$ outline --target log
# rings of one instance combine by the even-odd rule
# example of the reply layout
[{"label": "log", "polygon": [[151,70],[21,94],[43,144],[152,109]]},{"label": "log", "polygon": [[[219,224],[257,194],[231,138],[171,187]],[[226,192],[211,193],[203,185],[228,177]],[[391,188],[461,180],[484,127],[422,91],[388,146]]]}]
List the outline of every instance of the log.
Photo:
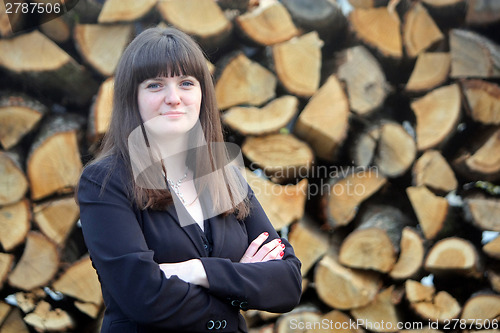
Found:
[{"label": "log", "polygon": [[370,168],[356,171],[349,174],[344,178],[337,181],[333,180],[329,186],[327,194],[323,198],[323,203],[326,211],[325,215],[328,223],[331,228],[335,228],[347,225],[353,220],[362,202],[366,200],[380,189],[387,181],[385,177],[380,174],[377,169]]},{"label": "log", "polygon": [[230,39],[233,28],[232,23],[225,17],[223,12],[219,6],[214,1],[196,0],[186,0],[181,2],[177,1],[168,0],[166,1],[158,1],[157,5],[157,9],[164,20],[198,40],[201,45],[206,49],[215,49],[222,46],[227,43]]},{"label": "log", "polygon": [[377,143],[377,151],[374,160],[375,165],[379,168],[380,172],[388,177],[396,177],[400,176],[408,170],[412,164],[416,156],[417,149],[414,139],[406,132],[402,126],[396,123],[386,123],[380,126],[380,136]]},{"label": "log", "polygon": [[102,25],[98,24],[78,24],[74,29],[74,38],[77,49],[84,60],[87,63],[100,74],[105,77],[111,76],[114,72],[122,53],[132,37],[133,26],[129,24]]},{"label": "log", "polygon": [[42,32],[52,40],[57,43],[60,44],[66,43],[70,40],[72,28],[72,24],[68,23],[69,19],[63,19],[69,16],[64,16],[62,17],[56,17],[44,23],[39,26],[40,31]]},{"label": "log", "polygon": [[77,132],[82,123],[82,119],[74,114],[67,114],[65,115],[55,116],[43,124],[37,137],[31,147],[27,160],[27,172],[31,187],[31,198],[35,201],[56,193],[61,194],[72,192],[78,181],[82,168],[82,164],[79,151]]},{"label": "log", "polygon": [[314,278],[316,291],[320,300],[331,307],[341,310],[346,310],[363,306],[369,304],[376,296],[381,284],[380,276],[374,272],[356,270],[342,266],[333,255],[327,253],[319,262],[316,266]]},{"label": "log", "polygon": [[102,303],[101,305],[97,305],[93,303],[87,303],[78,301],[74,301],[74,306],[83,313],[90,317],[94,319],[97,319],[101,312],[102,307]]},{"label": "log", "polygon": [[493,290],[498,293],[500,292],[500,273],[495,269],[488,269],[486,272],[486,276],[492,289]]},{"label": "log", "polygon": [[0,151],[0,170],[2,171],[0,177],[0,206],[12,204],[22,199],[28,190],[28,184],[26,176],[21,168],[18,157],[13,153]]},{"label": "log", "polygon": [[[326,313],[321,316],[316,323],[316,328],[306,330],[306,333],[322,333],[326,332],[337,333],[362,333],[365,331],[358,325],[352,325],[353,319],[348,315],[343,312],[337,310],[333,310]],[[318,327],[320,323],[322,326]]]},{"label": "log", "polygon": [[307,176],[314,162],[314,155],[312,150],[307,144],[296,138],[291,134],[271,134],[263,137],[247,137],[243,143],[242,148],[243,154],[251,161],[253,165],[262,168],[266,175],[270,177],[274,181],[278,183],[282,183],[286,181]]},{"label": "log", "polygon": [[445,158],[441,155],[439,151],[433,150],[432,149],[424,152],[420,158],[413,164],[412,173],[413,178],[412,182],[415,187],[425,186],[441,193],[447,193],[457,189],[458,183],[454,173]]},{"label": "log", "polygon": [[40,230],[52,241],[59,246],[63,245],[74,227],[79,215],[79,209],[73,197],[69,197],[49,201],[39,204],[34,205],[33,210],[33,219]]},{"label": "log", "polygon": [[370,8],[368,9],[356,8],[349,14],[349,20],[353,30],[360,40],[367,45],[374,48],[383,56],[395,59],[396,61],[402,58],[403,54],[402,49],[402,39],[400,31],[400,19],[395,11],[391,11],[385,6],[380,8]]},{"label": "log", "polygon": [[468,3],[466,16],[465,21],[467,25],[488,25],[498,23],[500,20],[500,5],[498,1],[492,0],[469,0]]},{"label": "log", "polygon": [[310,329],[314,327],[314,323],[319,322],[321,316],[321,312],[317,308],[313,306],[301,306],[282,316],[277,320],[273,331],[276,333],[288,333],[297,332],[296,327],[294,330],[294,323],[300,323],[304,325],[304,329]]},{"label": "log", "polygon": [[347,24],[346,18],[337,2],[326,0],[283,0],[282,2],[290,14],[295,24],[302,30],[306,32],[317,31],[321,40],[323,40],[326,44],[330,42],[335,43],[345,31]]},{"label": "log", "polygon": [[373,160],[376,152],[377,142],[380,137],[380,127],[376,126],[369,126],[368,129],[362,130],[361,128],[359,131],[360,133],[355,134],[355,138],[349,148],[349,153],[351,158],[354,165],[364,168],[366,168],[373,165]]},{"label": "log", "polygon": [[378,293],[373,301],[368,305],[350,310],[350,312],[356,321],[361,323],[364,328],[373,332],[397,332],[398,328],[397,326],[401,319],[393,302],[394,285],[391,285]]},{"label": "log", "polygon": [[317,157],[333,162],[337,152],[342,145],[347,135],[349,115],[349,106],[347,98],[339,81],[335,75],[331,75],[324,84],[312,97],[299,116],[295,125],[294,132],[298,137],[309,143],[314,150]]},{"label": "log", "polygon": [[0,224],[2,231],[0,234],[0,243],[5,251],[11,251],[24,242],[30,228],[31,212],[29,202],[26,200],[22,200],[14,204],[3,206],[0,209]]},{"label": "log", "polygon": [[28,291],[36,287],[44,286],[54,277],[57,272],[59,264],[59,255],[55,244],[38,232],[30,231],[26,239],[26,245],[22,257],[17,263],[14,269],[8,278],[8,282],[12,287]]},{"label": "log", "polygon": [[482,80],[463,80],[461,83],[463,93],[467,100],[466,109],[471,118],[475,121],[485,124],[497,125],[500,124],[500,86],[490,82]]},{"label": "log", "polygon": [[[463,306],[463,310],[461,315],[461,319],[465,320],[470,323],[475,321],[480,322],[481,321],[483,325],[480,326],[485,329],[487,320],[492,325],[494,319],[498,324],[498,318],[500,314],[500,296],[496,294],[490,293],[491,294],[484,293],[482,294],[477,294],[470,297]],[[488,327],[495,328],[491,325]]]},{"label": "log", "polygon": [[301,268],[302,276],[306,276],[309,271],[314,265],[327,251],[329,247],[328,237],[316,227],[311,219],[304,217],[292,226],[291,230],[288,236],[288,239],[294,250],[296,256],[300,259],[302,264]]},{"label": "log", "polygon": [[406,55],[411,58],[414,58],[431,47],[433,45],[443,40],[444,36],[441,32],[436,24],[425,8],[421,3],[416,2],[405,15],[403,30],[403,42],[406,51]]},{"label": "log", "polygon": [[242,34],[254,42],[263,45],[267,46],[286,41],[298,35],[299,31],[295,26],[289,13],[285,7],[279,2],[261,2],[259,6],[251,11],[236,17],[235,22]]},{"label": "log", "polygon": [[403,280],[416,277],[422,269],[425,252],[423,239],[415,229],[408,226],[403,229],[400,244],[400,251],[399,256],[395,264],[389,273],[389,275],[392,279],[399,280]]},{"label": "log", "polygon": [[321,64],[322,59],[321,50],[324,43],[320,40],[317,32],[313,31],[299,37],[295,37],[288,41],[276,44],[272,46],[272,53],[273,63],[278,79],[286,90],[292,94],[301,97],[310,97],[316,92],[320,84]]},{"label": "log", "polygon": [[493,181],[500,179],[500,128],[499,126],[485,130],[482,130],[479,137],[473,139],[468,148],[463,148],[458,154],[458,156],[452,163],[457,172],[467,179]]},{"label": "log", "polygon": [[97,274],[91,263],[89,256],[84,256],[84,257],[70,265],[58,278],[52,285],[55,290],[84,302],[91,303],[99,306],[103,303],[100,285]]},{"label": "log", "polygon": [[127,0],[108,0],[104,2],[104,3],[98,17],[98,22],[101,23],[130,22],[139,19],[144,16],[153,9],[158,0],[145,0],[141,1]]},{"label": "log", "polygon": [[446,229],[445,225],[448,217],[449,205],[446,199],[435,195],[424,186],[420,186],[416,187],[408,187],[406,191],[416,215],[423,233],[426,239],[434,239]]},{"label": "log", "polygon": [[427,91],[443,84],[448,79],[451,63],[451,58],[449,53],[441,52],[423,52],[418,55],[415,66],[405,87],[405,90],[409,92],[415,93]]},{"label": "log", "polygon": [[248,183],[251,187],[269,219],[276,230],[279,230],[289,225],[293,222],[301,218],[304,214],[308,183],[308,179],[303,179],[296,185],[286,184],[288,185],[280,185],[259,177],[246,168],[246,178]]},{"label": "log", "polygon": [[15,292],[15,298],[17,305],[24,313],[28,313],[34,310],[39,301],[43,299],[46,295],[43,289],[39,288],[36,288],[29,292]]},{"label": "log", "polygon": [[[0,39],[0,66],[6,69],[9,74],[17,80],[22,81],[48,95],[56,96],[60,99],[62,104],[76,105],[81,106],[89,103],[98,86],[96,81],[91,77],[90,73],[75,61],[72,57],[44,35],[37,30],[28,33],[22,34],[11,39]],[[31,50],[43,50],[43,54],[38,53]],[[11,52],[8,50],[18,50],[18,52]]]},{"label": "log", "polygon": [[11,309],[11,307],[6,303],[2,301],[0,301],[0,327],[6,318],[9,313]]},{"label": "log", "polygon": [[452,29],[449,34],[451,57],[451,78],[469,78],[473,77],[480,78],[489,78],[500,77],[500,47],[490,40],[476,33],[469,31],[457,29]]},{"label": "log", "polygon": [[13,308],[8,315],[4,321],[0,328],[0,333],[28,333],[31,332],[23,320],[22,315],[19,309]]},{"label": "log", "polygon": [[[7,278],[7,277],[11,270],[13,265],[14,259],[14,255],[5,253],[0,253],[0,289],[2,289]],[[1,324],[1,320],[0,318],[0,322]]]},{"label": "log", "polygon": [[444,144],[445,141],[449,139],[460,119],[461,99],[459,86],[455,84],[450,85],[437,88],[420,98],[413,101],[410,105],[416,117],[416,135],[417,147],[419,151],[437,147]]},{"label": "log", "polygon": [[489,198],[476,196],[476,197],[465,198],[463,207],[464,215],[465,219],[473,223],[475,226],[484,231],[500,231],[500,222],[498,219],[500,212],[500,199]]},{"label": "log", "polygon": [[38,101],[27,96],[19,95],[11,95],[0,98],[0,122],[2,125],[0,128],[0,142],[4,149],[8,150],[17,145],[25,135],[34,130],[42,118],[47,112],[47,107]]},{"label": "log", "polygon": [[380,65],[374,56],[363,46],[355,46],[345,50],[339,58],[341,63],[338,68],[338,77],[346,82],[348,98],[351,110],[360,115],[366,115],[371,113],[378,109],[382,106],[389,91],[389,87],[384,73]]},{"label": "log", "polygon": [[275,97],[275,91],[277,80],[275,76],[268,70],[259,64],[250,60],[243,53],[239,53],[226,60],[228,64],[224,65],[218,62],[217,68],[223,72],[218,79],[215,88],[218,107],[223,110],[236,105],[245,104],[258,106]]},{"label": "log", "polygon": [[54,332],[65,332],[74,328],[75,326],[75,322],[67,312],[59,308],[53,309],[49,303],[45,301],[41,301],[37,306],[33,312],[28,314],[24,317],[24,321],[37,330],[43,332],[47,331]]},{"label": "log", "polygon": [[295,96],[287,95],[275,99],[260,109],[255,107],[233,107],[226,111],[222,116],[223,123],[243,135],[262,135],[279,132],[280,129],[286,127],[297,113],[298,109],[299,101]]},{"label": "log", "polygon": [[492,258],[496,259],[500,259],[500,237],[496,237],[496,238],[483,245],[482,249],[485,254]]},{"label": "log", "polygon": [[436,242],[429,251],[424,262],[424,269],[436,275],[441,274],[457,274],[474,277],[478,277],[482,276],[478,253],[474,246],[467,240],[456,237],[449,237]]},{"label": "log", "polygon": [[445,291],[440,291],[436,293],[434,286],[427,286],[413,280],[407,280],[405,283],[406,296],[410,304],[410,308],[420,317],[429,321],[444,323],[448,323],[452,320],[458,318],[461,311],[461,307],[457,300]]},{"label": "log", "polygon": [[94,144],[102,139],[108,128],[112,113],[114,85],[114,78],[110,77],[101,84],[94,102],[91,107],[89,114],[89,118],[87,126],[87,137],[90,142]]}]

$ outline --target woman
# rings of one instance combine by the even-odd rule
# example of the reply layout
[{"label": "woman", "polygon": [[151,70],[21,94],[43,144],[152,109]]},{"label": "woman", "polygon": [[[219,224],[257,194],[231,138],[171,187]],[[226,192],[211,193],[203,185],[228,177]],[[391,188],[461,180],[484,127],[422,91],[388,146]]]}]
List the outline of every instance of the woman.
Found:
[{"label": "woman", "polygon": [[116,70],[113,115],[99,156],[83,170],[77,194],[84,237],[94,266],[100,279],[106,309],[101,332],[205,332],[214,330],[226,332],[246,332],[246,325],[239,311],[252,308],[276,312],[288,312],[298,303],[301,292],[300,263],[288,242],[278,236],[242,175],[224,144],[213,84],[202,51],[192,39],[176,29],[147,29],[134,39],[124,52]]}]

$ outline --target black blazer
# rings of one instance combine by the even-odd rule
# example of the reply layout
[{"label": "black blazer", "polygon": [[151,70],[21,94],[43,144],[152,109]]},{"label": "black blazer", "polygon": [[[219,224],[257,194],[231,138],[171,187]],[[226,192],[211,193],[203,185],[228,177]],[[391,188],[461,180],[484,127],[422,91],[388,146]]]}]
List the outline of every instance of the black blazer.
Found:
[{"label": "black blazer", "polygon": [[[100,279],[103,297],[106,308],[101,333],[154,332],[246,332],[246,326],[239,309],[257,309],[275,312],[287,312],[294,308],[300,299],[301,289],[300,261],[295,256],[292,248],[286,240],[281,240],[286,246],[284,259],[258,263],[238,263],[250,242],[263,232],[268,231],[270,241],[278,236],[250,188],[251,214],[243,221],[237,220],[234,215],[212,217],[208,220],[213,238],[213,250],[210,257],[206,253],[198,224],[181,227],[173,204],[167,211],[144,210],[138,209],[128,196],[126,170],[123,162],[114,162],[115,158],[108,158],[84,168],[77,193],[84,238],[94,266]],[[167,279],[159,267],[159,263],[180,262],[199,257],[205,268],[210,287],[206,288],[185,282],[174,276]],[[110,167],[113,172],[106,180]]]}]

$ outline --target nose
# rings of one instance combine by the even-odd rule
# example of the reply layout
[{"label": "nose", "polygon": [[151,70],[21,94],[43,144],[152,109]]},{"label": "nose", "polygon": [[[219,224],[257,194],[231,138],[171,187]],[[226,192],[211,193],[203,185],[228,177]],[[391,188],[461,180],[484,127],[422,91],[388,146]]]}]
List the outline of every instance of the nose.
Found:
[{"label": "nose", "polygon": [[180,97],[177,90],[173,87],[169,87],[171,88],[166,89],[166,94],[164,100],[167,105],[178,105],[180,102]]}]

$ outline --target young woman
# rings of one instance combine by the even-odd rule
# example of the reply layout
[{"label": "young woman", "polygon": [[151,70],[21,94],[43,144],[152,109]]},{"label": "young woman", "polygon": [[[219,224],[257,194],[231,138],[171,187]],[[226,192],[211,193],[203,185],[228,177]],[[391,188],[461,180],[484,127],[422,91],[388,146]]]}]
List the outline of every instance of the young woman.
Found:
[{"label": "young woman", "polygon": [[83,170],[77,194],[84,237],[94,266],[100,279],[106,309],[101,332],[206,332],[215,330],[225,332],[247,332],[246,326],[239,310],[258,309],[276,312],[288,312],[298,303],[301,292],[300,263],[288,242],[278,236],[240,171],[223,140],[219,112],[216,104],[213,84],[202,50],[189,36],[177,30],[153,28],[143,32],[134,39],[124,52],[115,73],[113,116],[99,156]]}]

